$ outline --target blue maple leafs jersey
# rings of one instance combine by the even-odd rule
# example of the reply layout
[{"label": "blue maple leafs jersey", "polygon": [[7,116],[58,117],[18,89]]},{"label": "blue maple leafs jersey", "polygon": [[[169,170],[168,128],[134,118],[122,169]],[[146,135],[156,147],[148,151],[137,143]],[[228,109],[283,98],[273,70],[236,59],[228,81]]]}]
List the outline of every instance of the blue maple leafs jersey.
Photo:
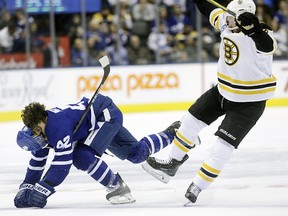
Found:
[{"label": "blue maple leafs jersey", "polygon": [[41,179],[47,161],[49,150],[53,148],[55,152],[54,157],[46,173],[42,180],[46,181],[54,187],[62,183],[68,174],[72,164],[73,150],[73,143],[86,138],[90,131],[98,129],[97,121],[103,117],[103,112],[112,102],[111,98],[99,94],[89,112],[76,133],[73,135],[73,131],[85,110],[89,102],[89,99],[84,97],[78,103],[70,104],[63,108],[57,107],[47,110],[48,116],[45,132],[50,146],[32,153],[32,157],[29,163],[24,182],[35,184]]}]

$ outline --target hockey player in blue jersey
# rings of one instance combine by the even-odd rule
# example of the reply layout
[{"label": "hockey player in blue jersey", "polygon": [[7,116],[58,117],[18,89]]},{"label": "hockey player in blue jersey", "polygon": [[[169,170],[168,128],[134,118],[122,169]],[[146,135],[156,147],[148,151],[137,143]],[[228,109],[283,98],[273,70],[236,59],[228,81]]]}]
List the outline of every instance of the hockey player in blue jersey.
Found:
[{"label": "hockey player in blue jersey", "polygon": [[[112,204],[122,204],[135,202],[130,190],[118,173],[116,175],[101,158],[103,154],[107,149],[120,159],[129,161],[136,164],[145,161],[149,155],[157,152],[171,143],[173,139],[177,129],[180,125],[179,121],[172,124],[165,130],[156,134],[152,134],[143,138],[139,142],[123,125],[123,116],[120,110],[113,102],[111,98],[99,94],[90,109],[84,120],[75,134],[72,133],[74,129],[85,110],[89,102],[89,98],[84,98],[76,104],[70,104],[63,108],[53,108],[47,111],[44,105],[34,101],[23,109],[21,116],[25,126],[17,135],[17,143],[21,148],[33,152],[31,157],[24,181],[20,186],[17,194],[14,199],[14,203],[17,208],[37,207],[42,208],[46,205],[48,197],[55,193],[55,187],[62,183],[69,173],[70,168],[72,164],[78,169],[86,172],[95,180],[107,188],[108,193],[105,198]],[[55,155],[47,172],[43,175],[48,155],[50,149],[54,149]]]}]

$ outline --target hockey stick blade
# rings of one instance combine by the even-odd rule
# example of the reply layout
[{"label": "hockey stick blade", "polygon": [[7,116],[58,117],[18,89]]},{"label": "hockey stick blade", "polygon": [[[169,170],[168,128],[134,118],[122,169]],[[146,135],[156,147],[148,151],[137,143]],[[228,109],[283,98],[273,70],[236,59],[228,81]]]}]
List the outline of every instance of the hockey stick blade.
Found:
[{"label": "hockey stick blade", "polygon": [[109,60],[107,56],[103,56],[103,57],[99,59],[99,61],[104,71],[104,74],[102,79],[100,85],[102,84],[103,85],[107,78],[110,72],[110,65]]},{"label": "hockey stick blade", "polygon": [[207,0],[208,2],[219,8],[220,8],[228,13],[233,16],[236,17],[236,13],[230,10],[226,7],[213,0]]},{"label": "hockey stick blade", "polygon": [[78,130],[84,119],[87,115],[90,109],[90,108],[96,99],[99,93],[107,78],[110,72],[110,67],[109,58],[107,56],[103,56],[103,57],[99,59],[99,61],[104,71],[104,74],[100,83],[94,94],[91,99],[86,108],[79,121],[74,129],[73,134],[75,134]]}]

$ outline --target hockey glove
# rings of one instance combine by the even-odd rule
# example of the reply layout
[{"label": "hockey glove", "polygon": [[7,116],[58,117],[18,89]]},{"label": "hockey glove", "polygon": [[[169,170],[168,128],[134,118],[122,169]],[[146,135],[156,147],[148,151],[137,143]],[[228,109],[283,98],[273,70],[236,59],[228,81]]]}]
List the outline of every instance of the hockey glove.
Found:
[{"label": "hockey glove", "polygon": [[257,16],[252,13],[249,12],[245,12],[236,17],[236,25],[241,29],[244,34],[249,36],[250,37],[254,35],[255,34],[259,33],[263,31],[263,28],[258,19]]},{"label": "hockey glove", "polygon": [[19,187],[19,190],[14,199],[14,203],[15,207],[20,208],[26,208],[31,207],[28,202],[28,199],[33,189],[34,185],[26,183],[23,182]]},{"label": "hockey glove", "polygon": [[55,194],[55,189],[51,186],[46,183],[47,182],[41,181],[40,182],[35,184],[31,193],[30,194],[28,201],[31,207],[36,207],[41,208],[45,207],[45,206],[47,202],[47,198],[53,194],[54,192]]}]

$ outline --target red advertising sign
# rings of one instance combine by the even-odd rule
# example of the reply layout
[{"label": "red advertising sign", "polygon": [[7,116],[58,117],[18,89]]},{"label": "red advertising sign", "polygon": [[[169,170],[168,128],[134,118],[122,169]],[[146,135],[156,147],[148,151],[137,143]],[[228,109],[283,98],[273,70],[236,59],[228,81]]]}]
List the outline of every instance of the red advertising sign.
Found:
[{"label": "red advertising sign", "polygon": [[[28,61],[26,53],[3,54],[0,55],[0,70],[15,69],[39,68],[44,68],[44,55],[42,52],[50,43],[50,37],[46,37],[42,38],[45,43],[45,45],[41,48],[39,52],[31,53]],[[59,65],[57,66],[70,66],[70,42],[68,37],[60,37],[56,39],[58,39],[58,43],[57,52],[59,59]]]},{"label": "red advertising sign", "polygon": [[31,54],[27,62],[27,57],[25,53],[20,53],[18,54],[4,54],[0,55],[0,70],[14,69],[18,69],[37,68],[42,68],[43,66],[43,54],[41,53],[35,53]]}]

